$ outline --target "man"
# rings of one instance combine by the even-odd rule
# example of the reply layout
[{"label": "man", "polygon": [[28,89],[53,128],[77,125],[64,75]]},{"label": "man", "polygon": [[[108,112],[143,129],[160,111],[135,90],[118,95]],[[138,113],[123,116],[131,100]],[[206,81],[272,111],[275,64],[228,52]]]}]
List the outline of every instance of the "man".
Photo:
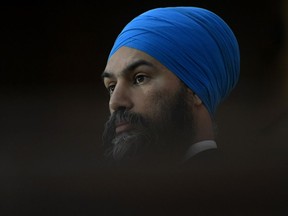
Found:
[{"label": "man", "polygon": [[216,14],[203,8],[183,6],[185,7],[169,7],[152,9],[137,16],[126,25],[117,38],[108,57],[108,61],[102,76],[105,85],[110,95],[109,107],[111,115],[105,126],[103,137],[104,143],[107,147],[107,156],[118,163],[154,165],[164,164],[171,165],[184,163],[200,154],[217,149],[217,145],[215,141],[215,127],[214,118],[218,105],[227,97],[238,81],[240,68],[240,57],[238,44],[235,36],[227,24]]}]

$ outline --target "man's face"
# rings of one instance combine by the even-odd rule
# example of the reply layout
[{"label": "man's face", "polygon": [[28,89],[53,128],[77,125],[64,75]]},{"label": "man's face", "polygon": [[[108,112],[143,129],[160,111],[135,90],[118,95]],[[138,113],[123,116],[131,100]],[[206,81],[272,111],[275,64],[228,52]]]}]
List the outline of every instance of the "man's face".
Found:
[{"label": "man's face", "polygon": [[102,75],[105,86],[110,94],[109,108],[111,115],[105,126],[103,137],[104,142],[107,146],[110,156],[117,160],[121,160],[145,158],[153,158],[170,157],[172,153],[176,154],[186,144],[181,142],[193,139],[193,129],[192,110],[187,101],[187,89],[177,77],[155,59],[145,53],[132,48],[122,47],[111,57]]}]

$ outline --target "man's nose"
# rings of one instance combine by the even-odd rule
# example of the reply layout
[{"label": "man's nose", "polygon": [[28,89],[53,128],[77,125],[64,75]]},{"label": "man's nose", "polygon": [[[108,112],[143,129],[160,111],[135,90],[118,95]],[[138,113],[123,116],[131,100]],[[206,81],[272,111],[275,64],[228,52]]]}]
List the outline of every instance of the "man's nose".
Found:
[{"label": "man's nose", "polygon": [[111,94],[109,103],[110,113],[112,113],[117,110],[122,109],[128,110],[132,108],[133,104],[131,98],[131,93],[128,87],[123,84],[119,83],[115,86],[115,88],[112,94]]}]

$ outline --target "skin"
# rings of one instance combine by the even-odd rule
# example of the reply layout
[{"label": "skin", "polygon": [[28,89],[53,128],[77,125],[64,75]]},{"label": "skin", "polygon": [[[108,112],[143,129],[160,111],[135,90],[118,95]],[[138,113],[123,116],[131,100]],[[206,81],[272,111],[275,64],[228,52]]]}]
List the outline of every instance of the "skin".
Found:
[{"label": "skin", "polygon": [[[179,94],[179,89],[183,88],[183,84],[179,78],[158,61],[149,55],[136,49],[125,47],[121,47],[108,61],[102,76],[104,84],[110,94],[109,107],[111,115],[118,110],[123,109],[135,113],[139,113],[144,117],[159,122],[165,120],[161,114],[166,109],[163,105],[163,101],[169,101],[169,98],[176,98]],[[202,102],[194,92],[185,86],[184,95],[183,100],[187,100],[188,107],[187,111],[193,120],[193,129],[191,126],[191,133],[184,131],[189,135],[194,134],[193,139],[185,140],[181,140],[184,137],[178,136],[180,140],[190,144],[201,140],[214,138],[211,119],[209,114]],[[124,121],[117,121],[115,124],[115,134],[119,136],[133,129],[133,125]]]},{"label": "skin", "polygon": [[152,108],[150,99],[152,94],[160,91],[164,91],[168,94],[173,94],[176,90],[180,88],[181,84],[180,80],[172,73],[155,59],[141,51],[125,47],[122,47],[111,57],[106,67],[103,75],[104,79],[104,84],[110,94],[109,108],[111,114],[120,107],[124,107],[137,113],[145,113],[151,116],[156,112],[152,104]]}]

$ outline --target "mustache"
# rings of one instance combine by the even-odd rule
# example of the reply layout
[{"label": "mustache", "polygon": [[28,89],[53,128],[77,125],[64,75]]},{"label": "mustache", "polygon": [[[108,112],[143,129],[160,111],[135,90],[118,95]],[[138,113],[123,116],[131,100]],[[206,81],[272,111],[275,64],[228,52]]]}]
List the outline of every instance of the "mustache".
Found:
[{"label": "mustache", "polygon": [[141,114],[140,114],[125,110],[117,110],[111,114],[107,122],[105,123],[104,128],[103,137],[104,145],[109,145],[110,142],[114,139],[116,135],[116,131],[115,131],[117,123],[125,122],[133,125],[134,126],[142,128],[146,126],[147,124],[147,122]]},{"label": "mustache", "polygon": [[109,119],[106,123],[105,126],[110,128],[115,129],[116,125],[119,123],[123,122],[135,125],[137,126],[137,125],[141,126],[146,125],[146,121],[142,115],[140,114],[125,110],[118,110],[114,112],[113,112]]},{"label": "mustache", "polygon": [[[143,135],[141,131],[146,127],[148,121],[144,119],[144,117],[140,114],[125,110],[118,110],[111,114],[108,120],[105,124],[103,135],[102,134],[103,143],[107,148],[105,153],[107,156],[112,155],[114,159],[120,158],[129,151],[135,151],[138,147],[139,138],[142,139]],[[125,136],[121,136],[117,137],[116,134],[116,125],[123,122],[134,125],[132,127],[138,128],[129,137],[129,142]],[[117,142],[121,143],[120,145],[116,144]],[[134,143],[134,145],[130,144]]]}]

